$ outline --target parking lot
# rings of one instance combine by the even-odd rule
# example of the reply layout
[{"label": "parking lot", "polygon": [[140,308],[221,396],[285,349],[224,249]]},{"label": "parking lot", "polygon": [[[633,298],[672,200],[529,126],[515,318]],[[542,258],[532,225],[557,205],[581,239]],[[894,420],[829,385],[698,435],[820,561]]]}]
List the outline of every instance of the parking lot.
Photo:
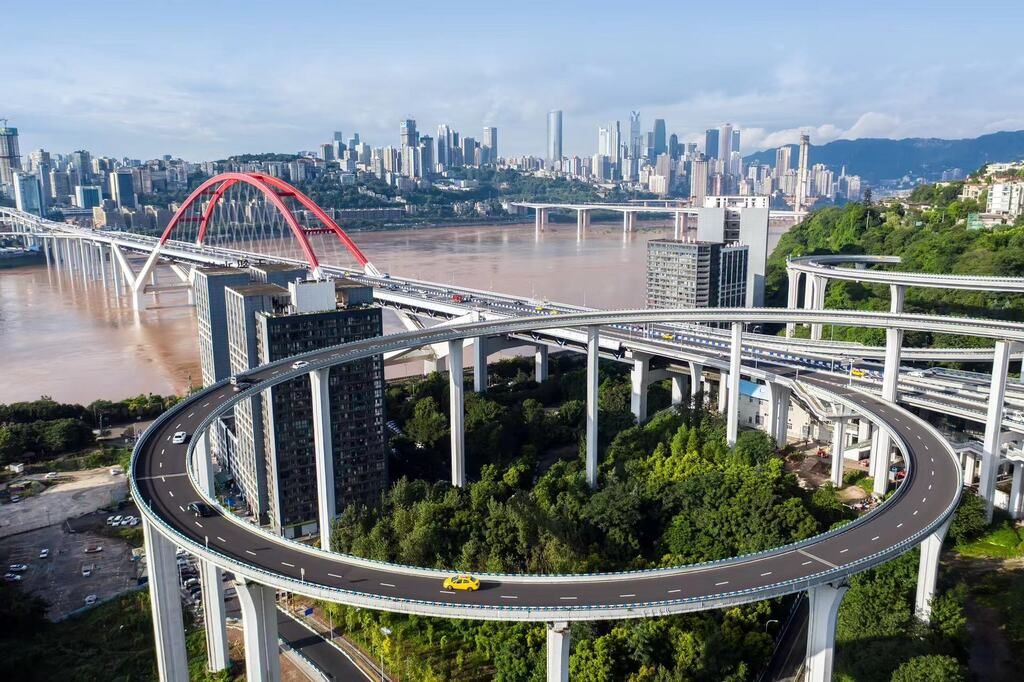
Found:
[{"label": "parking lot", "polygon": [[125,498],[127,494],[127,481],[123,474],[111,475],[111,466],[87,470],[61,473],[57,483],[49,486],[42,492],[17,502],[0,505],[0,537],[5,537],[59,523],[66,519],[90,512],[102,506],[107,506]]},{"label": "parking lot", "polygon": [[[54,525],[0,540],[0,565],[6,573],[10,564],[26,564],[29,568],[20,574],[23,579],[18,584],[22,590],[40,597],[49,604],[46,615],[50,620],[58,620],[84,606],[86,597],[94,593],[100,602],[137,585],[137,568],[131,557],[131,547],[123,540],[101,534],[93,529],[103,526],[107,513],[89,515],[71,522],[70,528],[77,532],[69,532],[69,524]],[[83,565],[93,565],[90,576],[82,576]],[[39,558],[40,550],[49,548],[49,556],[43,559]],[[103,547],[102,551],[87,553],[86,548]]]}]

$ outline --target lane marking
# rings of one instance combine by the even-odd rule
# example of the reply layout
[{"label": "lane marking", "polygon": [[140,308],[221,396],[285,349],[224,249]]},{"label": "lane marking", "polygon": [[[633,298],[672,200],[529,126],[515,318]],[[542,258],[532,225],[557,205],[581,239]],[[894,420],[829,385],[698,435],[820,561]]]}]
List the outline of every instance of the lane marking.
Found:
[{"label": "lane marking", "polygon": [[202,529],[203,527],[201,523],[197,521],[195,522],[194,522],[196,526]]},{"label": "lane marking", "polygon": [[257,556],[256,553],[249,550],[245,550],[246,553],[251,555],[253,556]]},{"label": "lane marking", "polygon": [[913,515],[914,516],[916,516],[918,514],[918,510],[914,510]]},{"label": "lane marking", "polygon": [[218,541],[219,540],[222,543],[227,544],[227,542],[223,537],[217,536],[216,536]]},{"label": "lane marking", "polygon": [[510,595],[500,595],[500,598],[505,599],[518,599],[518,596]]},{"label": "lane marking", "polygon": [[161,454],[165,454],[165,448],[162,448],[161,450]]},{"label": "lane marking", "polygon": [[194,411],[187,415],[187,418],[191,419],[194,415]]},{"label": "lane marking", "polygon": [[670,594],[672,594],[681,592],[681,589],[674,589],[667,592]]},{"label": "lane marking", "polygon": [[159,468],[163,469],[163,462],[161,462],[163,461],[159,462]]},{"label": "lane marking", "polygon": [[447,595],[454,595],[455,593],[450,591],[442,590],[440,590],[439,593]]},{"label": "lane marking", "polygon": [[170,496],[171,497],[172,497],[173,499],[174,495],[173,491],[167,490],[169,491],[167,491]]},{"label": "lane marking", "polygon": [[283,565],[293,568],[296,566],[294,564],[282,561],[283,562],[279,562]]},{"label": "lane marking", "polygon": [[168,474],[162,474],[158,476],[138,477],[136,479],[137,481],[148,480],[155,480],[159,478],[162,481],[168,478],[173,478],[185,476],[188,474],[183,472],[184,473]]},{"label": "lane marking", "polygon": [[343,576],[331,573],[328,573],[327,575],[334,578],[343,579]]},{"label": "lane marking", "polygon": [[183,512],[185,512],[185,508],[181,505],[179,505],[179,509]]},{"label": "lane marking", "polygon": [[880,536],[874,536],[872,539],[872,541],[876,541],[878,540]]},{"label": "lane marking", "polygon": [[715,586],[721,586],[729,584],[729,581],[721,581],[723,582],[719,582],[715,583]]},{"label": "lane marking", "polygon": [[925,503],[927,499],[927,497],[923,497],[922,499],[922,503]]},{"label": "lane marking", "polygon": [[207,407],[209,405],[209,401],[205,402],[207,403],[203,403],[201,407]]},{"label": "lane marking", "polygon": [[761,573],[761,577],[763,577],[768,576],[772,574],[772,571],[768,571],[768,572]]},{"label": "lane marking", "polygon": [[558,598],[561,600],[576,600],[579,598],[575,596],[563,596]]},{"label": "lane marking", "polygon": [[902,522],[900,523],[895,527],[900,528],[904,525],[904,524]]},{"label": "lane marking", "polygon": [[823,564],[832,568],[838,568],[838,565],[832,563],[803,549],[798,549],[797,551],[802,554]]},{"label": "lane marking", "polygon": [[840,554],[842,554],[847,552],[850,550],[847,548],[843,548],[845,549],[840,550]]},{"label": "lane marking", "polygon": [[812,561],[808,560],[809,561],[802,562],[802,564],[800,565],[804,566],[808,565],[812,563]]},{"label": "lane marking", "polygon": [[930,484],[929,483],[928,490],[931,490],[933,486],[934,485]]},{"label": "lane marking", "polygon": [[178,423],[175,427],[175,429],[179,429],[181,427],[181,423]]},{"label": "lane marking", "polygon": [[622,598],[629,598],[634,597],[637,595],[633,593],[628,593],[630,594],[620,594],[619,597]]},{"label": "lane marking", "polygon": [[390,583],[380,582],[379,584],[382,586],[394,588],[396,586],[395,585]]}]

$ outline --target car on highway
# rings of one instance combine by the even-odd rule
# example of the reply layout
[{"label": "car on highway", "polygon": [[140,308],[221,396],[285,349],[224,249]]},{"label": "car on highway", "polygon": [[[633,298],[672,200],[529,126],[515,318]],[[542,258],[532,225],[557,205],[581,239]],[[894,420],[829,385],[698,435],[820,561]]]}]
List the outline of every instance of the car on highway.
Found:
[{"label": "car on highway", "polygon": [[292,363],[292,369],[299,369],[308,366],[310,362],[303,360],[298,360]]},{"label": "car on highway", "polygon": [[446,578],[443,583],[444,589],[470,591],[475,591],[479,589],[480,585],[480,580],[470,575],[458,575]]},{"label": "car on highway", "polygon": [[867,373],[863,370],[854,367],[851,371],[851,375],[857,377],[866,377]]},{"label": "car on highway", "polygon": [[250,388],[254,383],[250,376],[240,374],[238,375],[233,375],[230,379],[230,383],[233,387],[233,391],[241,391]]},{"label": "car on highway", "polygon": [[173,444],[181,444],[185,443],[188,438],[187,432],[183,431],[178,431],[173,434],[172,441]]},{"label": "car on highway", "polygon": [[27,571],[28,567],[26,564],[22,564],[11,564],[9,567],[9,571],[15,573]]},{"label": "car on highway", "polygon": [[93,594],[89,594],[91,595],[86,596],[84,600],[85,605],[94,605],[97,601],[97,595]]},{"label": "car on highway", "polygon": [[193,501],[188,506],[188,510],[192,512],[195,517],[209,517],[215,515],[215,509],[210,505],[201,501]]},{"label": "car on highway", "polygon": [[47,548],[42,548],[39,554],[39,558],[42,559],[48,558],[49,554],[49,549]]}]

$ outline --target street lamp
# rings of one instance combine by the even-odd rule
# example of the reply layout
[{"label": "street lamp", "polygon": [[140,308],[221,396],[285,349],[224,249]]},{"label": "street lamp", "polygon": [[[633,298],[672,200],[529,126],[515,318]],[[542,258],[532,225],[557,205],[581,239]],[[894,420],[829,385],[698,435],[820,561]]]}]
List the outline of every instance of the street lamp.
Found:
[{"label": "street lamp", "polygon": [[767,633],[768,627],[771,623],[779,624],[779,620],[775,619],[769,619],[765,624],[765,633]]}]

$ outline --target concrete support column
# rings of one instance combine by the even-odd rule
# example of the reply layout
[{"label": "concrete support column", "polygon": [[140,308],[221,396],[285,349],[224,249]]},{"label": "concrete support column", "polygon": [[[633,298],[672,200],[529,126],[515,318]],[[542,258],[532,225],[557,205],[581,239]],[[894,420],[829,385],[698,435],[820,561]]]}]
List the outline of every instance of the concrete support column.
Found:
[{"label": "concrete support column", "polygon": [[581,238],[590,227],[590,209],[577,209],[577,238]]},{"label": "concrete support column", "polygon": [[717,411],[724,416],[727,416],[728,402],[728,393],[729,377],[728,372],[722,371],[720,374],[720,379],[718,387],[717,400]]},{"label": "concrete support column", "polygon": [[226,625],[226,612],[224,600],[223,573],[217,566],[201,559],[199,562],[204,620],[207,649],[207,663],[209,671],[216,672],[228,668],[230,664]]},{"label": "concrete support column", "polygon": [[[812,301],[812,310],[820,310],[824,309],[824,304],[827,279],[821,276],[815,275],[811,277],[813,294]],[[815,323],[811,325],[811,340],[821,340],[823,325],[820,323]]]},{"label": "concrete support column", "polygon": [[42,239],[42,249],[44,253],[45,261],[48,267],[51,265],[50,244],[50,239]]},{"label": "concrete support column", "polygon": [[906,289],[906,285],[890,284],[890,312],[895,313],[902,313],[904,305]]},{"label": "concrete support column", "polygon": [[548,225],[548,209],[544,208],[535,208],[535,232],[539,234],[547,229]]},{"label": "concrete support column", "polygon": [[321,550],[331,551],[332,524],[336,513],[336,498],[329,386],[329,368],[313,370],[309,374],[311,391],[315,464],[317,487],[318,523]]},{"label": "concrete support column", "polygon": [[1024,501],[1024,474],[1024,462],[1016,460],[1013,464],[1013,470],[1011,488],[1008,506],[1008,512],[1012,519],[1019,520],[1022,516]]},{"label": "concrete support column", "polygon": [[464,442],[464,395],[463,372],[463,344],[461,339],[448,341],[450,410],[450,425],[452,476],[451,480],[453,486],[464,487],[466,482]]},{"label": "concrete support column", "polygon": [[1011,345],[1008,341],[997,341],[995,345],[983,447],[983,459],[979,489],[979,494],[986,500],[986,516],[990,522],[993,516],[994,496],[998,471],[1002,438],[1002,419]]},{"label": "concrete support column", "polygon": [[590,325],[587,329],[587,378],[586,411],[587,418],[586,431],[586,479],[589,486],[593,489],[597,489],[598,479],[598,415],[599,407],[598,403],[599,373],[599,327]]},{"label": "concrete support column", "polygon": [[934,598],[941,550],[946,534],[951,523],[952,517],[950,517],[934,532],[925,539],[920,545],[919,573],[916,593],[915,612],[920,621],[929,622],[931,613],[931,603]]},{"label": "concrete support column", "polygon": [[691,399],[695,402],[698,395],[701,391],[702,384],[703,364],[691,361],[689,362],[690,376],[690,393]]},{"label": "concrete support column", "polygon": [[867,441],[871,438],[872,426],[870,421],[865,418],[858,418],[858,425],[857,442],[862,443]]},{"label": "concrete support column", "polygon": [[534,358],[535,362],[535,381],[541,383],[547,379],[549,370],[548,363],[548,347],[545,345],[540,345],[535,348]]},{"label": "concrete support column", "polygon": [[782,447],[786,446],[788,433],[788,414],[790,402],[791,389],[776,382],[768,382],[770,397],[768,404],[769,411],[766,432],[775,439],[778,446]]},{"label": "concrete support column", "polygon": [[808,589],[809,614],[806,655],[805,660],[806,682],[831,682],[833,665],[835,642],[835,633],[838,610],[842,599],[848,587],[844,585],[834,586],[830,584],[825,584]]},{"label": "concrete support column", "polygon": [[[787,308],[790,310],[797,310],[799,306],[799,287],[802,272],[789,270],[787,273],[788,277],[787,302]],[[796,322],[787,322],[786,327],[786,337],[793,337],[795,333]]]},{"label": "concrete support column", "polygon": [[548,623],[546,638],[547,657],[546,662],[546,676],[547,682],[569,682],[570,632],[569,624],[565,622]]},{"label": "concrete support column", "polygon": [[276,594],[273,588],[249,581],[236,583],[236,592],[242,615],[244,634],[244,644],[246,664],[246,677],[249,682],[281,682],[277,621]]},{"label": "concrete support column", "polygon": [[474,379],[473,390],[478,393],[484,393],[487,389],[488,378],[487,357],[487,338],[483,336],[476,338],[473,345],[474,357]]},{"label": "concrete support column", "polygon": [[106,270],[106,258],[104,245],[101,243],[96,245],[99,264],[100,278],[104,289],[108,289],[108,286]]},{"label": "concrete support column", "polygon": [[964,486],[972,486],[977,473],[977,459],[973,453],[966,452],[964,458]]},{"label": "concrete support column", "polygon": [[[886,328],[886,343],[881,396],[884,401],[895,403],[898,397],[897,392],[899,375],[903,330],[895,328]],[[874,495],[883,496],[888,490],[888,478],[890,462],[891,440],[887,432],[877,429],[873,442],[872,456],[874,463]]]},{"label": "concrete support column", "polygon": [[682,404],[687,398],[687,393],[686,384],[688,380],[686,376],[676,374],[671,377],[671,405],[677,405]]},{"label": "concrete support column", "polygon": [[149,521],[143,516],[143,528],[149,577],[149,589],[159,678],[163,682],[188,682],[189,674],[176,559],[176,546],[153,529]]},{"label": "concrete support column", "polygon": [[623,233],[636,232],[636,212],[632,211],[623,211]]},{"label": "concrete support column", "polygon": [[647,419],[647,390],[649,379],[649,357],[643,354],[636,353],[634,356],[631,374],[631,410],[639,424]]},{"label": "concrete support column", "polygon": [[727,444],[730,448],[735,444],[738,436],[739,414],[740,374],[742,349],[743,327],[743,322],[732,322],[730,361],[730,368],[728,378]]},{"label": "concrete support column", "polygon": [[673,214],[673,228],[674,226],[673,238],[677,240],[682,240],[684,229],[684,223],[685,217],[683,213],[678,211]]},{"label": "concrete support column", "polygon": [[843,455],[845,448],[845,431],[846,423],[845,419],[838,418],[833,421],[833,435],[831,453],[832,460],[831,465],[830,479],[834,487],[838,489],[842,487],[843,479],[844,459]]}]

